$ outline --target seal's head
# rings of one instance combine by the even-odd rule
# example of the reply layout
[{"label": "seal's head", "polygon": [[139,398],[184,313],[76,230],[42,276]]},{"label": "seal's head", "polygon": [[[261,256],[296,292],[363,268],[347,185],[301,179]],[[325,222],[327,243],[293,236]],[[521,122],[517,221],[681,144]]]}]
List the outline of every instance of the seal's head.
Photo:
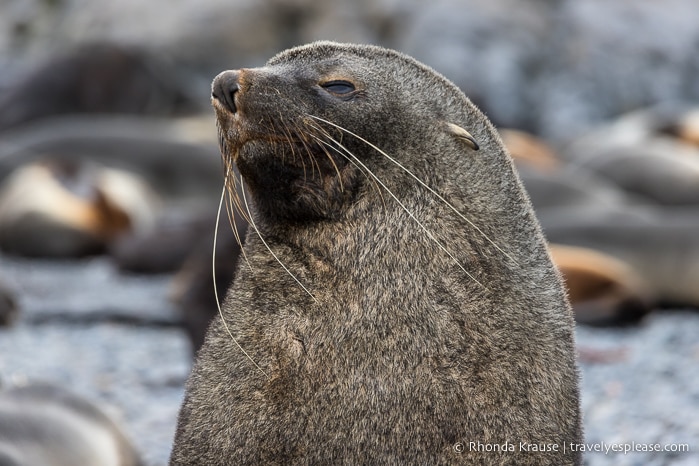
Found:
[{"label": "seal's head", "polygon": [[213,104],[216,111],[224,160],[235,162],[254,198],[257,210],[276,219],[334,218],[341,214],[351,199],[355,198],[364,184],[393,179],[387,172],[408,171],[424,179],[440,170],[430,166],[438,159],[448,163],[441,153],[436,155],[434,147],[440,147],[435,138],[447,134],[458,144],[470,150],[479,148],[469,132],[463,129],[469,122],[468,109],[473,107],[459,90],[440,75],[409,57],[396,52],[376,47],[321,42],[285,51],[271,59],[264,67],[223,72],[215,78],[212,88]]}]

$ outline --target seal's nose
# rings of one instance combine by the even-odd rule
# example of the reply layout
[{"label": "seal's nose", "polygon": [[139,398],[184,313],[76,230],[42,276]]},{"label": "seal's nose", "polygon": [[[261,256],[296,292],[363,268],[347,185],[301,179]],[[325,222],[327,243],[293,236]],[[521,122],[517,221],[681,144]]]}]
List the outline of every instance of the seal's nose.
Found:
[{"label": "seal's nose", "polygon": [[224,106],[234,113],[236,113],[237,109],[235,101],[235,95],[239,90],[239,80],[240,72],[236,70],[234,71],[226,71],[219,74],[214,80],[212,84],[212,98],[216,99]]}]

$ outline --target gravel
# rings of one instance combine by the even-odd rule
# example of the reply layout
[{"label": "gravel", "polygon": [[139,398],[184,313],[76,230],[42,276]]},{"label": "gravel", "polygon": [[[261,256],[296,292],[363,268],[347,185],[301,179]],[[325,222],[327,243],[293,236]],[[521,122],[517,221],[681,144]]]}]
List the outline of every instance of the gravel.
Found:
[{"label": "gravel", "polygon": [[597,329],[578,327],[577,342],[581,352],[582,400],[587,444],[651,444],[673,449],[679,444],[687,444],[690,450],[687,454],[669,451],[620,454],[589,453],[586,458],[589,465],[699,465],[699,367],[699,313],[686,311],[652,313],[640,325],[623,329]]},{"label": "gravel", "polygon": [[121,275],[105,257],[72,262],[30,261],[0,257],[0,269],[6,282],[17,291],[21,308],[21,316],[17,324],[8,329],[0,329],[0,379],[7,383],[37,380],[53,382],[67,387],[103,405],[109,414],[121,423],[142,454],[147,465],[167,465],[179,407],[184,393],[183,386],[191,365],[191,349],[184,333],[176,325],[176,314],[167,299],[169,276],[149,276]]},{"label": "gravel", "polygon": [[[148,465],[159,466],[167,463],[185,380],[191,364],[190,347],[185,335],[177,326],[177,316],[167,298],[170,276],[121,275],[105,257],[76,261],[42,261],[0,257],[0,270],[4,280],[17,291],[22,312],[19,321],[11,328],[0,329],[0,379],[5,382],[40,380],[58,383],[101,403],[124,427],[143,455]],[[623,328],[577,328],[577,338],[581,356],[582,398],[587,447],[594,448],[662,446],[671,449],[688,445],[690,452],[586,453],[587,465],[694,465],[699,463],[699,312],[679,311],[651,313],[640,325]]]}]

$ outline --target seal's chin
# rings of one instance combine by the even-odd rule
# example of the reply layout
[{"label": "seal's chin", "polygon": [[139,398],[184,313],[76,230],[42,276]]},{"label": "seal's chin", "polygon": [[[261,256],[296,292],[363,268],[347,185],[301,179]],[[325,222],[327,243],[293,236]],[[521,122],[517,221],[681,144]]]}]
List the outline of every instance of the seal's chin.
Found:
[{"label": "seal's chin", "polygon": [[251,139],[222,151],[226,163],[234,163],[245,184],[257,211],[272,223],[289,220],[300,221],[336,217],[345,207],[355,192],[353,188],[358,180],[351,164],[337,154],[317,143],[310,143],[289,138],[266,137],[257,139]]}]

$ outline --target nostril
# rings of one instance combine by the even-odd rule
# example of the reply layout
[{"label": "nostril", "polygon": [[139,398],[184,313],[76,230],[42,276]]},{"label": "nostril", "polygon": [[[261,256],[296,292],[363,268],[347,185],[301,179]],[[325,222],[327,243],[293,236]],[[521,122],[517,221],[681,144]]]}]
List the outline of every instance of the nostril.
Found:
[{"label": "nostril", "polygon": [[238,80],[239,74],[237,71],[227,71],[218,75],[214,80],[212,87],[212,97],[217,100],[231,111],[231,112],[236,113],[237,109],[235,101],[235,95],[239,90]]}]

